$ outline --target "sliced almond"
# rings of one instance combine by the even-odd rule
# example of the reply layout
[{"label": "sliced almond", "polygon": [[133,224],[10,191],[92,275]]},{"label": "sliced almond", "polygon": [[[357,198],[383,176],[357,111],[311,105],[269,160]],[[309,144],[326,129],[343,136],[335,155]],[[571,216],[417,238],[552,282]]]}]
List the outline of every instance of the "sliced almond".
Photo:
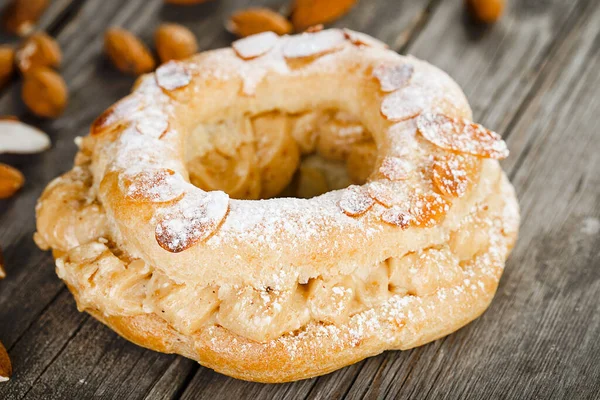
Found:
[{"label": "sliced almond", "polygon": [[0,279],[4,279],[6,277],[6,273],[4,267],[4,260],[1,248],[0,249]]},{"label": "sliced almond", "polygon": [[164,90],[171,91],[187,86],[191,81],[191,74],[183,64],[176,61],[169,61],[159,67],[156,71],[156,80],[158,85]]},{"label": "sliced almond", "polygon": [[105,33],[104,42],[104,49],[108,56],[116,67],[124,73],[138,75],[152,71],[155,66],[155,61],[147,47],[132,33],[122,28],[111,28]]},{"label": "sliced almond", "polygon": [[155,237],[158,244],[164,249],[172,253],[177,253],[183,251],[197,243],[206,240],[215,233],[221,223],[225,219],[229,209],[229,196],[221,191],[212,191],[207,193],[200,190],[189,193],[172,206],[164,209],[155,230]]},{"label": "sliced almond", "polygon": [[0,382],[4,382],[9,380],[12,375],[12,367],[10,359],[6,350],[2,343],[0,341]]},{"label": "sliced almond", "polygon": [[198,45],[195,36],[190,30],[183,26],[178,24],[169,23],[167,24],[161,24],[155,32],[155,46],[160,59],[162,63],[172,60],[181,60],[190,57],[198,51]]},{"label": "sliced almond", "polygon": [[232,47],[238,56],[244,59],[252,59],[260,56],[271,50],[275,45],[279,39],[278,35],[270,31],[249,36],[238,40],[232,43]]},{"label": "sliced almond", "polygon": [[478,171],[476,162],[477,158],[468,155],[451,153],[448,156],[435,160],[432,167],[432,182],[441,194],[452,197],[462,197],[467,191],[471,183],[474,181]]},{"label": "sliced almond", "polygon": [[62,114],[67,105],[68,95],[67,87],[62,77],[54,71],[45,67],[35,67],[26,74],[22,89],[22,99],[29,109],[35,114],[41,117],[55,118]]},{"label": "sliced almond", "polygon": [[389,47],[387,44],[366,34],[348,29],[343,29],[346,38],[353,44],[356,46],[361,46],[383,48],[385,49]]},{"label": "sliced almond", "polygon": [[24,154],[37,153],[45,150],[50,147],[50,140],[47,134],[34,127],[19,121],[11,120],[0,120],[0,153],[9,153]]},{"label": "sliced almond", "polygon": [[381,216],[382,221],[390,225],[399,227],[404,230],[409,228],[415,219],[405,210],[399,207],[395,206],[383,212]]},{"label": "sliced almond", "polygon": [[283,49],[283,53],[286,58],[292,59],[318,56],[324,54],[337,50],[342,47],[346,39],[342,32],[339,30],[332,29],[313,33],[304,33],[300,35],[293,36],[289,38]]},{"label": "sliced almond", "polygon": [[21,36],[25,36],[32,32],[37,22],[49,4],[49,0],[13,0],[4,11],[3,22],[4,28],[9,32]]},{"label": "sliced almond", "polygon": [[506,158],[509,152],[506,144],[498,134],[478,124],[463,118],[455,118],[440,114],[426,113],[419,116],[417,120],[417,126],[419,131],[428,141],[441,148],[452,151],[464,153],[486,158],[501,159]]},{"label": "sliced almond", "polygon": [[62,58],[62,54],[58,43],[50,36],[43,32],[37,32],[26,39],[17,51],[15,56],[17,65],[21,73],[25,73],[33,67],[39,66],[46,67],[56,68],[60,65]]},{"label": "sliced almond", "polygon": [[421,113],[426,106],[426,99],[418,88],[409,85],[401,88],[389,94],[383,99],[380,110],[382,115],[387,119],[391,121],[397,122],[409,119],[415,117]]},{"label": "sliced almond", "polygon": [[11,197],[23,186],[24,182],[24,177],[22,173],[18,170],[8,165],[0,163],[0,199],[3,199]]},{"label": "sliced almond", "polygon": [[292,26],[286,18],[274,11],[267,8],[248,8],[234,13],[226,24],[226,29],[232,33],[240,37],[244,37],[264,32],[271,31],[279,35],[289,34],[292,30]]},{"label": "sliced almond", "polygon": [[14,72],[14,67],[15,53],[14,49],[9,46],[2,45],[4,46],[0,46],[0,88],[3,88],[8,83],[12,76]]},{"label": "sliced almond", "polygon": [[392,92],[401,88],[407,85],[411,78],[414,70],[414,68],[411,64],[403,63],[404,64],[391,65],[383,64],[373,69],[373,76],[380,82],[380,89],[384,92]]},{"label": "sliced almond", "polygon": [[366,188],[362,186],[352,185],[345,189],[339,202],[339,206],[346,215],[355,217],[363,214],[369,210],[374,205],[375,201],[369,194]]},{"label": "sliced almond", "polygon": [[301,31],[311,26],[331,22],[337,19],[348,12],[357,2],[357,0],[295,0],[293,4],[293,11],[291,19],[295,29]]}]

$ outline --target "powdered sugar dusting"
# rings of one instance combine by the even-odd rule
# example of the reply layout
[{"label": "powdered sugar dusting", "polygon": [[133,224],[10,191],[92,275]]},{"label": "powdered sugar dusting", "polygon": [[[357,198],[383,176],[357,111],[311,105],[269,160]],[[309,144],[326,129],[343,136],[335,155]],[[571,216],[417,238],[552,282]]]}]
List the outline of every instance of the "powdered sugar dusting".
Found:
[{"label": "powdered sugar dusting", "polygon": [[232,47],[238,56],[244,59],[252,59],[262,55],[271,50],[275,45],[279,39],[279,36],[273,32],[269,31],[246,37],[233,42]]},{"label": "powdered sugar dusting", "polygon": [[157,109],[152,108],[144,112],[143,118],[137,119],[136,126],[137,129],[141,134],[150,136],[156,138],[160,138],[167,130],[169,126],[167,115],[163,112]]},{"label": "powdered sugar dusting", "polygon": [[342,46],[346,40],[344,34],[339,30],[330,29],[328,30],[312,33],[305,33],[293,36],[289,38],[283,49],[283,56],[290,59],[299,58],[310,57],[319,55],[334,51]]},{"label": "powdered sugar dusting", "polygon": [[173,170],[167,169],[160,169],[158,170],[145,170],[135,174],[127,173],[123,173],[119,175],[119,185],[122,192],[129,198],[135,200],[155,202],[165,202],[174,200],[183,194],[185,190],[184,186],[184,182],[180,174],[176,174]]},{"label": "powdered sugar dusting", "polygon": [[369,210],[374,205],[374,200],[369,195],[367,191],[363,186],[352,185],[345,189],[339,202],[339,206],[346,215],[353,216],[360,216]]},{"label": "powdered sugar dusting", "polygon": [[412,168],[412,164],[407,160],[401,158],[395,157],[386,157],[383,161],[381,166],[379,170],[384,176],[393,181],[402,180],[407,179]]},{"label": "powdered sugar dusting", "polygon": [[190,83],[192,78],[191,74],[183,64],[183,63],[175,61],[170,61],[157,68],[155,74],[158,85],[165,90],[170,91],[178,89],[186,86]]},{"label": "powdered sugar dusting", "polygon": [[212,235],[226,215],[228,210],[229,197],[226,193],[219,191],[205,192],[196,190],[188,192],[177,204],[160,211],[157,217],[158,223],[155,230],[156,239],[159,245],[166,250],[175,253],[183,251],[199,241],[205,240]]},{"label": "powdered sugar dusting", "polygon": [[391,207],[395,202],[395,194],[386,181],[386,183],[379,181],[374,181],[367,184],[367,189],[370,196],[379,203],[387,207]]}]

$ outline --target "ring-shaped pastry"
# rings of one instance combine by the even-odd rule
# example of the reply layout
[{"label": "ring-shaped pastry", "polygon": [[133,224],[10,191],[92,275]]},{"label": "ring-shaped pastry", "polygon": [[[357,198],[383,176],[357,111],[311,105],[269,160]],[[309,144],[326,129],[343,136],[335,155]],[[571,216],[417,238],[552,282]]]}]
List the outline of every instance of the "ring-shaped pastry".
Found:
[{"label": "ring-shaped pastry", "polygon": [[[267,32],[236,41],[231,48],[201,53],[185,61],[170,61],[139,80],[132,93],[95,120],[90,135],[80,140],[74,169],[49,184],[38,204],[36,241],[41,248],[54,250],[58,273],[73,293],[80,309],[88,312],[126,338],[151,349],[182,354],[220,372],[242,379],[266,382],[290,381],[323,374],[389,349],[406,349],[423,344],[456,330],[480,315],[490,303],[518,229],[518,208],[514,192],[496,160],[507,157],[507,147],[497,134],[471,121],[471,110],[461,90],[444,72],[412,57],[400,56],[375,39],[354,31],[335,29],[282,37]],[[314,151],[348,164],[350,175],[363,182],[306,199],[276,196],[291,182],[302,157]]]}]

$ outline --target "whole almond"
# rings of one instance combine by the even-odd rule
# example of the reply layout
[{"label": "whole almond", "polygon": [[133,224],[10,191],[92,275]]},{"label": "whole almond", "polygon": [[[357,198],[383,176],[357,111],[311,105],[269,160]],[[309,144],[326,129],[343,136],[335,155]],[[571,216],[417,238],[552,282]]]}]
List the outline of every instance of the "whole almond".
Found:
[{"label": "whole almond", "polygon": [[155,32],[155,44],[157,52],[162,63],[172,60],[180,60],[190,57],[198,51],[198,47],[196,39],[194,35],[190,30],[183,26],[178,24],[166,23],[159,26]]},{"label": "whole almond", "polygon": [[155,68],[155,61],[152,55],[146,46],[132,33],[122,28],[111,28],[105,32],[104,45],[105,51],[115,66],[121,71],[128,74],[138,75],[150,72]]},{"label": "whole almond", "polygon": [[64,81],[60,75],[51,69],[44,67],[35,67],[28,71],[25,77],[22,89],[22,98],[27,107],[35,114],[42,117],[55,118],[62,114],[67,104],[68,93],[66,85]]},{"label": "whole almond", "polygon": [[62,54],[58,43],[50,36],[43,32],[37,32],[32,35],[23,42],[16,52],[16,62],[20,71],[24,74],[33,67],[39,66],[56,68],[60,66],[62,59]]},{"label": "whole almond", "polygon": [[0,382],[4,382],[9,380],[12,375],[12,367],[10,359],[6,350],[2,343],[0,341]]},{"label": "whole almond", "polygon": [[6,8],[3,15],[3,24],[5,29],[9,32],[20,36],[24,36],[32,32],[37,22],[49,4],[49,0],[13,0]]},{"label": "whole almond", "polygon": [[289,34],[292,30],[292,25],[286,18],[274,11],[266,8],[248,8],[234,13],[226,24],[226,28],[232,33],[240,37],[244,37],[263,32],[271,31],[279,35]]},{"label": "whole almond", "polygon": [[[6,277],[6,273],[4,267],[4,260],[1,248],[0,249],[0,279],[4,279]],[[0,344],[1,346],[1,342]],[[1,376],[1,372],[0,374]]]},{"label": "whole almond", "polygon": [[466,4],[467,8],[473,17],[479,21],[485,23],[493,23],[497,21],[501,16],[503,12],[505,0],[466,0]]},{"label": "whole almond", "polygon": [[10,80],[12,76],[14,71],[14,67],[15,51],[9,46],[2,45],[4,46],[0,46],[0,88],[3,88]]},{"label": "whole almond", "polygon": [[294,27],[297,31],[301,31],[314,25],[322,24],[334,21],[346,13],[356,4],[357,0],[294,0],[291,19]]},{"label": "whole almond", "polygon": [[6,164],[0,163],[0,199],[4,199],[8,198],[12,196],[23,186],[24,182],[24,177],[22,173],[18,170]]}]

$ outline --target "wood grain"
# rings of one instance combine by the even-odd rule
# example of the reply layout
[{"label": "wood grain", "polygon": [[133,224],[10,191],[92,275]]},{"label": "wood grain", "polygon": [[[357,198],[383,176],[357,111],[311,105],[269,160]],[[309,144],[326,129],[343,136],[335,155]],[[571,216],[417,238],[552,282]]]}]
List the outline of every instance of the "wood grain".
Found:
[{"label": "wood grain", "polygon": [[527,0],[512,3],[500,23],[492,27],[479,27],[469,22],[459,1],[361,1],[353,11],[335,24],[369,33],[391,44],[394,49],[413,54],[445,69],[465,90],[478,121],[506,135],[512,156],[503,164],[513,178],[520,198],[523,216],[521,236],[491,308],[483,317],[453,335],[417,349],[404,352],[388,352],[322,377],[283,385],[265,385],[232,380],[183,358],[148,351],[125,341],[87,315],[78,312],[69,293],[55,275],[51,256],[37,250],[31,239],[35,224],[33,210],[37,197],[50,179],[71,168],[74,151],[73,137],[86,134],[89,124],[102,110],[127,93],[134,79],[117,73],[101,56],[102,34],[108,26],[117,25],[132,30],[150,44],[154,27],[162,20],[183,23],[197,35],[201,50],[226,46],[234,38],[222,29],[223,20],[234,10],[259,3],[284,11],[287,1],[216,1],[192,7],[163,6],[162,1],[55,0],[39,24],[57,37],[65,55],[62,73],[71,91],[70,104],[64,116],[52,122],[30,116],[18,101],[19,82],[15,81],[0,97],[0,114],[15,114],[50,133],[54,149],[38,156],[0,157],[23,170],[28,182],[17,198],[0,202],[0,240],[6,257],[8,278],[0,283],[0,336],[12,357],[16,375],[8,384],[0,385],[0,398],[108,398],[189,399],[401,398],[596,398],[600,390],[600,316],[597,311],[600,294],[600,145],[598,129],[600,78],[600,5],[597,1]]}]

